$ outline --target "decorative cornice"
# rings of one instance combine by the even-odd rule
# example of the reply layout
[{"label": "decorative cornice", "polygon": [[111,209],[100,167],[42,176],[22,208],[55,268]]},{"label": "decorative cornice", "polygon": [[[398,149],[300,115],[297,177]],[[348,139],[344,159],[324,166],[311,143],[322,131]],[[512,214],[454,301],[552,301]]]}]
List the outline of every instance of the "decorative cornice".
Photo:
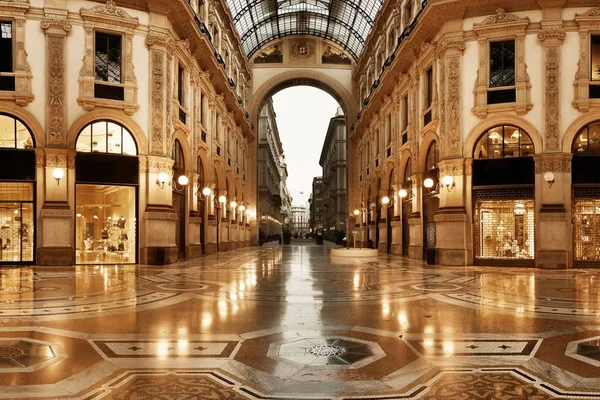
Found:
[{"label": "decorative cornice", "polygon": [[577,20],[577,17],[600,17],[600,6],[599,6],[592,8],[584,13],[583,14],[575,13],[575,17]]},{"label": "decorative cornice", "polygon": [[125,27],[132,29],[139,25],[139,18],[130,16],[127,12],[120,8],[117,8],[116,3],[112,0],[108,0],[105,5],[98,5],[88,9],[82,8],[80,10],[81,17],[86,21],[91,21]]},{"label": "decorative cornice", "polygon": [[475,29],[479,27],[485,27],[490,25],[508,23],[522,22],[529,23],[529,18],[527,17],[522,18],[510,13],[507,14],[503,8],[498,8],[495,15],[487,17],[483,22],[479,23],[474,23],[474,27]]}]

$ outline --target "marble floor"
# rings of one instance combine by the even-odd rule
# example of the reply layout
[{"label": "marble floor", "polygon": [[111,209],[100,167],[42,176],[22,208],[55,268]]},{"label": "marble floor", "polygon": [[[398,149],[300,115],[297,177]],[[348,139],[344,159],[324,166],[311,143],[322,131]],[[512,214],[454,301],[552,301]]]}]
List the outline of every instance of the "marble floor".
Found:
[{"label": "marble floor", "polygon": [[346,399],[600,399],[600,270],[540,270],[510,267],[500,268],[426,266],[421,262],[396,256],[343,260],[329,258],[330,247],[302,243],[283,246],[276,245],[238,250],[163,267],[110,265],[61,268],[0,268],[0,399],[171,399],[176,400],[275,399],[339,400]]}]

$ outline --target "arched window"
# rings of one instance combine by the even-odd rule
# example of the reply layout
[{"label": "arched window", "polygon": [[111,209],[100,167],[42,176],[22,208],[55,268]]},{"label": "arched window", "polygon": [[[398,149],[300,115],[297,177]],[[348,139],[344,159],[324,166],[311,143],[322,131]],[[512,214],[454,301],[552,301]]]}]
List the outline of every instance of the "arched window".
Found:
[{"label": "arched window", "polygon": [[519,157],[532,156],[535,152],[532,140],[527,133],[517,127],[508,125],[502,125],[490,129],[481,136],[475,148],[473,158],[478,159],[502,158],[509,157]]},{"label": "arched window", "polygon": [[185,170],[185,165],[183,152],[182,147],[178,139],[177,141],[177,138],[174,142],[172,152],[172,158],[175,162],[173,168],[174,171],[180,172],[184,172]]},{"label": "arched window", "polygon": [[126,128],[119,124],[114,122],[104,120],[91,123],[84,127],[79,134],[76,145],[77,152],[98,153],[106,153],[133,156],[137,156],[137,145],[132,135]]},{"label": "arched window", "polygon": [[439,161],[439,153],[438,146],[436,141],[433,141],[429,146],[426,158],[425,169],[426,172],[436,168]]},{"label": "arched window", "polygon": [[403,182],[406,183],[410,181],[410,177],[412,176],[412,169],[411,162],[411,158],[407,158],[409,159],[407,160],[404,172]]},{"label": "arched window", "polygon": [[600,155],[600,122],[595,122],[586,126],[579,132],[574,141],[572,147],[572,153],[575,155]]},{"label": "arched window", "polygon": [[33,149],[35,145],[32,134],[25,124],[24,124],[18,119],[9,115],[0,114],[0,148],[19,149]]}]

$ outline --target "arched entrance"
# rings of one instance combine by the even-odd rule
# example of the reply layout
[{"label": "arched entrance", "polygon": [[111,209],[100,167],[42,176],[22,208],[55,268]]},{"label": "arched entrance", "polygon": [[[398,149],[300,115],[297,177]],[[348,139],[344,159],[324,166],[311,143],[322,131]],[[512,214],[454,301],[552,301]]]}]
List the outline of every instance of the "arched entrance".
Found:
[{"label": "arched entrance", "polygon": [[[392,221],[394,217],[394,211],[395,205],[390,201],[386,208],[387,212],[386,217],[386,230],[387,234],[386,241],[387,246],[386,251],[388,254],[392,254],[392,244],[393,236]],[[392,170],[389,172],[388,191],[387,195],[389,199],[395,198],[393,191],[393,181],[394,171]]]},{"label": "arched entrance", "polygon": [[173,145],[171,158],[174,160],[173,171],[172,199],[173,203],[173,207],[177,216],[176,239],[176,244],[178,251],[178,259],[185,259],[186,243],[186,197],[187,183],[179,182],[179,178],[185,175],[185,160],[182,146],[179,140],[175,138]]},{"label": "arched entrance", "polygon": [[406,160],[401,193],[402,208],[401,212],[402,216],[402,254],[406,256],[409,254],[410,234],[409,220],[412,213],[412,184],[411,180],[412,172],[412,161],[410,157]]},{"label": "arched entrance", "polygon": [[136,263],[138,254],[138,195],[139,175],[138,148],[133,136],[127,128],[112,120],[98,120],[87,124],[80,130],[75,143],[76,154],[75,199],[76,206],[75,225],[75,264]]},{"label": "arched entrance", "polygon": [[0,172],[0,264],[35,264],[36,205],[35,201],[36,195],[35,185],[36,177],[36,158],[34,149],[36,144],[31,129],[19,118],[6,114],[0,114],[0,158],[5,166]]},{"label": "arched entrance", "polygon": [[434,218],[439,208],[438,186],[439,174],[438,161],[439,163],[439,152],[437,142],[435,140],[430,143],[425,160],[425,168],[423,178],[424,185],[423,190],[423,238],[424,256],[429,264],[435,264],[436,231],[436,226]]},{"label": "arched entrance", "polygon": [[505,124],[492,127],[483,132],[472,149],[473,163],[473,181],[474,239],[474,264],[479,265],[534,265],[535,249],[535,166],[533,158],[535,150],[531,136],[519,126]]}]

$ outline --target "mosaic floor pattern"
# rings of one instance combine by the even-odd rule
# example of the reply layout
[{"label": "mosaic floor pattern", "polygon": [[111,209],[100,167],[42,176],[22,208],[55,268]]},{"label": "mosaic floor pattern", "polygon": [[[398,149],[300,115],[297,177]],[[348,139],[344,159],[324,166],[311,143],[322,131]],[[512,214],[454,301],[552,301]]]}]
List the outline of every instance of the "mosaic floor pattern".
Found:
[{"label": "mosaic floor pattern", "polygon": [[420,399],[600,399],[600,270],[545,271],[536,269],[427,266],[418,261],[390,255],[345,261],[329,260],[330,247],[304,244],[243,249],[163,267],[120,265],[37,268],[0,268],[0,399],[148,399],[180,400],[276,399],[281,400]]}]

